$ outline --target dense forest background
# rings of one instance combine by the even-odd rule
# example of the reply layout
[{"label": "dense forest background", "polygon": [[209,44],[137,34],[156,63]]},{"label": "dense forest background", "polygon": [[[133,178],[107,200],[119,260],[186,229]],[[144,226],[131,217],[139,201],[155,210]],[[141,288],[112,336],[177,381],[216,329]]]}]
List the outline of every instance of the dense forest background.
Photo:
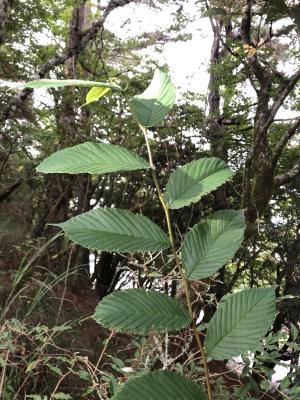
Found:
[{"label": "dense forest background", "polygon": [[[180,285],[172,277],[172,257],[167,253],[135,255],[92,251],[74,245],[61,236],[52,239],[60,231],[51,225],[97,207],[118,207],[146,215],[162,227],[167,228],[149,174],[119,173],[108,175],[38,174],[34,168],[46,157],[58,150],[88,141],[109,142],[127,147],[147,158],[146,147],[122,97],[110,92],[98,102],[83,106],[88,89],[70,87],[46,90],[18,89],[16,84],[40,78],[79,79],[117,82],[132,95],[142,92],[147,86],[157,65],[173,71],[174,66],[164,64],[164,50],[171,43],[189,47],[191,38],[190,24],[203,21],[210,27],[211,49],[209,62],[205,67],[209,76],[207,93],[178,90],[177,104],[168,119],[157,128],[150,128],[154,161],[163,186],[174,167],[204,156],[215,156],[225,160],[236,173],[233,180],[191,206],[171,212],[178,243],[192,225],[211,212],[221,209],[245,209],[247,228],[243,244],[233,260],[222,268],[214,278],[194,285],[194,313],[204,310],[203,325],[210,320],[222,295],[248,287],[276,286],[278,312],[264,353],[258,354],[252,369],[246,359],[242,375],[238,376],[221,362],[212,363],[215,395],[222,393],[224,385],[231,390],[230,398],[298,399],[295,389],[300,384],[299,361],[300,269],[300,155],[299,138],[300,116],[300,71],[299,54],[300,8],[298,1],[271,0],[267,1],[214,1],[120,0],[102,1],[72,0],[0,0],[0,226],[0,289],[1,311],[0,346],[0,393],[3,399],[98,399],[113,394],[118,381],[123,381],[134,370],[144,370],[163,363],[167,368],[184,369],[186,359],[193,358],[196,365],[187,367],[189,376],[201,374],[188,332],[169,338],[167,360],[165,348],[157,337],[137,339],[107,331],[89,318],[98,302],[109,293],[128,287],[159,288],[173,296],[182,296]],[[282,362],[290,363],[289,373],[277,389],[268,390],[274,366]],[[170,24],[154,31],[147,30],[147,19],[164,13]],[[135,13],[143,13],[145,30],[133,36],[127,33],[134,25]],[[188,78],[191,88],[203,79],[200,73]],[[199,38],[195,60],[200,57],[204,45]],[[177,57],[185,77],[184,64],[179,49]]]}]

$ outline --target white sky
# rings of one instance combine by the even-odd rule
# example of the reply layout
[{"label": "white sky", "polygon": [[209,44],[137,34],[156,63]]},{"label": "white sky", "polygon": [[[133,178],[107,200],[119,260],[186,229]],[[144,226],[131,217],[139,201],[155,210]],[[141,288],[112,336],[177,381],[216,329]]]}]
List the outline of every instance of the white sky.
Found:
[{"label": "white sky", "polygon": [[[161,54],[155,53],[153,49],[148,49],[145,53],[151,54],[161,65],[166,64],[169,66],[171,76],[179,94],[190,90],[196,93],[206,94],[209,76],[207,70],[209,64],[210,50],[212,38],[212,34],[208,18],[199,18],[194,21],[190,22],[184,32],[192,35],[192,40],[166,43]],[[175,14],[178,7],[170,5],[162,7],[162,11],[151,8],[146,5],[129,4],[128,6],[117,9],[107,18],[106,27],[117,36],[124,39],[133,38],[145,32],[166,31],[175,20]],[[195,0],[187,0],[185,4],[185,10],[191,15],[197,15]],[[51,34],[45,32],[41,32],[37,34],[39,41],[46,45],[52,42]],[[26,43],[15,45],[17,49],[23,50],[30,45],[29,39]]]},{"label": "white sky", "polygon": [[[201,18],[200,13],[196,4],[198,0],[185,0],[183,11],[191,17],[187,26],[182,33],[191,34],[191,39],[186,41],[172,42],[163,45],[162,53],[155,53],[153,47],[142,52],[145,54],[148,53],[157,60],[160,65],[167,64],[169,68],[172,79],[177,89],[177,102],[183,97],[185,92],[190,91],[202,96],[207,94],[207,89],[209,78],[208,70],[209,64],[211,46],[213,38],[209,18]],[[176,21],[176,14],[178,6],[172,4],[168,4],[158,9],[151,8],[145,4],[138,5],[133,3],[127,6],[115,10],[111,13],[106,22],[106,28],[113,32],[117,36],[124,39],[129,38],[133,38],[145,32],[155,32],[156,30],[164,32]],[[294,117],[298,114],[282,108],[279,112],[277,118],[290,118]],[[37,34],[40,40],[46,45],[51,41],[51,35],[42,32]],[[46,100],[47,97],[46,90],[40,89],[36,91],[36,99],[41,98],[47,103],[52,100]],[[288,61],[281,66],[286,73],[291,73],[291,66]],[[255,95],[249,84],[245,89],[249,95]],[[203,104],[203,102],[197,100],[197,104]],[[25,42],[22,46],[29,45]],[[100,3],[104,5],[105,1]]]},{"label": "white sky", "polygon": [[[208,69],[213,36],[209,18],[201,18],[199,8],[196,4],[198,0],[186,0],[183,11],[190,16],[190,21],[183,33],[191,34],[191,39],[187,41],[183,41],[166,43],[161,54],[154,54],[153,50],[148,50],[162,65],[166,63],[169,67],[172,80],[177,89],[177,100],[181,99],[185,92],[190,91],[200,95],[206,95],[209,79]],[[133,3],[124,8],[115,10],[109,17],[106,23],[107,28],[120,38],[132,38],[136,37],[144,32],[166,31],[171,24],[175,21],[176,13],[178,6],[169,4],[158,10],[142,4],[138,6]],[[282,107],[277,114],[277,119],[295,118],[299,113],[288,110]],[[288,75],[292,74],[292,64],[287,60],[280,65],[282,71]],[[251,97],[255,98],[255,92],[248,81],[245,85],[245,90]],[[275,30],[281,27],[287,20],[282,20],[273,25]],[[203,105],[202,101],[194,102],[199,105]]]},{"label": "white sky", "polygon": [[[173,81],[180,94],[190,90],[196,93],[202,94],[206,94],[209,77],[207,70],[209,63],[212,35],[209,19],[200,17],[200,13],[195,4],[196,0],[186,0],[184,11],[191,16],[199,15],[194,21],[190,22],[187,27],[182,33],[192,34],[192,39],[187,41],[172,42],[164,44],[162,54],[158,54],[154,57],[163,64],[168,64]],[[145,32],[166,31],[171,24],[175,21],[175,16],[178,6],[172,5],[163,6],[161,10],[156,10],[144,5],[137,5],[132,3],[124,9],[117,9],[110,15],[106,23],[107,28],[120,38],[133,38]]]}]

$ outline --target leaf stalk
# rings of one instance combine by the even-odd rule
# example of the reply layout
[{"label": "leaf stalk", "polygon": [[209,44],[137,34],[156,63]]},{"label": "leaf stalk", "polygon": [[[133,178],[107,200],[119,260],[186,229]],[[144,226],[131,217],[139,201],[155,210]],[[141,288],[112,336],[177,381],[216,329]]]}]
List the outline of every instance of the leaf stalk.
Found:
[{"label": "leaf stalk", "polygon": [[169,238],[170,240],[172,252],[175,260],[176,265],[181,277],[183,283],[188,309],[192,321],[191,325],[196,339],[197,344],[201,354],[205,375],[207,389],[208,395],[209,400],[212,400],[212,393],[209,370],[205,351],[202,345],[199,333],[197,330],[196,324],[193,313],[190,292],[190,284],[186,276],[180,260],[176,251],[176,248],[173,230],[171,222],[169,207],[161,190],[159,184],[155,170],[152,154],[146,127],[145,127],[138,123],[139,126],[144,136],[148,155],[149,163],[151,167],[151,171],[152,177],[159,199],[164,211],[167,224]]}]

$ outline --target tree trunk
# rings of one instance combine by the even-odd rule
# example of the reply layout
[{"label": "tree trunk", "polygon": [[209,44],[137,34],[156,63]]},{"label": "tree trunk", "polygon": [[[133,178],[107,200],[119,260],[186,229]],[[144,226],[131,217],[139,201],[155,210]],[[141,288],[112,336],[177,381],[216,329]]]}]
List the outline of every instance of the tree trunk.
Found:
[{"label": "tree trunk", "polygon": [[13,0],[0,0],[0,46],[5,40],[5,24],[8,18],[9,13],[11,8],[13,4]]}]

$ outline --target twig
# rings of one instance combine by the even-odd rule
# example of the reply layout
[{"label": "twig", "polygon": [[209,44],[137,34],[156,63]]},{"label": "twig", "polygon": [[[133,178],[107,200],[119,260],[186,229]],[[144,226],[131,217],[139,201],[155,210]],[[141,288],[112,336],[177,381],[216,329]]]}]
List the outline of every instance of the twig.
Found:
[{"label": "twig", "polygon": [[110,334],[110,335],[106,341],[105,345],[104,346],[100,355],[96,364],[93,373],[94,371],[94,375],[96,371],[97,371],[103,357],[106,351],[108,345],[110,341],[115,334],[115,331],[112,331]]},{"label": "twig", "polygon": [[4,367],[2,364],[2,369],[0,385],[0,400],[2,397],[2,392],[4,384],[6,373],[7,364],[9,355],[9,351],[7,348],[4,363]]},{"label": "twig", "polygon": [[67,279],[68,281],[70,267],[72,254],[75,247],[76,246],[72,245],[69,256],[68,260],[66,273],[64,281],[64,286],[63,293],[61,299],[59,308],[56,320],[56,324],[58,324],[60,315],[62,310],[62,308],[66,293],[67,289]]}]

